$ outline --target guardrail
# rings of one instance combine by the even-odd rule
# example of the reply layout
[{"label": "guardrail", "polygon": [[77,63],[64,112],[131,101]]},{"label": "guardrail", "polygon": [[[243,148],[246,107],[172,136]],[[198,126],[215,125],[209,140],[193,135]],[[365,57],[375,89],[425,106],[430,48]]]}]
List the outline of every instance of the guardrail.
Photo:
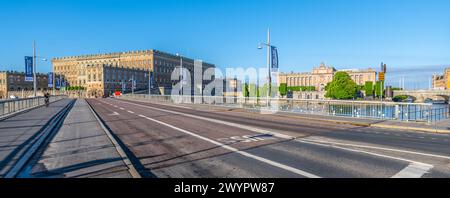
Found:
[{"label": "guardrail", "polygon": [[[8,115],[21,111],[31,108],[43,105],[45,104],[45,98],[43,97],[35,97],[31,98],[13,99],[12,99],[0,101],[0,117],[8,116]],[[62,95],[58,96],[51,96],[50,99],[50,103],[66,98],[66,96]]]},{"label": "guardrail", "polygon": [[333,116],[337,116],[361,118],[370,118],[386,120],[414,121],[419,122],[426,122],[431,123],[449,118],[450,105],[435,105],[427,103],[405,103],[373,101],[359,101],[337,100],[292,99],[282,98],[269,98],[228,97],[206,96],[171,96],[131,94],[127,94],[120,97],[130,99],[151,101],[155,102],[172,103],[188,103],[216,105],[254,110],[267,110],[306,114],[311,114]]}]

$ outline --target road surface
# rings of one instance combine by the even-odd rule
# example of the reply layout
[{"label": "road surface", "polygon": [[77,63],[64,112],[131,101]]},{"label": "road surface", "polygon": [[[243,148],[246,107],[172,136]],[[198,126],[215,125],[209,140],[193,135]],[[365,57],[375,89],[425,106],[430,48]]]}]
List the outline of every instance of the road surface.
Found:
[{"label": "road surface", "polygon": [[237,110],[215,108],[211,109],[197,110],[187,107],[113,99],[91,99],[87,101],[137,160],[136,165],[143,176],[168,178],[191,177],[207,178],[246,177],[287,177],[291,178],[344,177],[450,177],[450,135],[431,134],[346,125],[342,125],[319,121],[306,120],[293,116],[264,115]]}]

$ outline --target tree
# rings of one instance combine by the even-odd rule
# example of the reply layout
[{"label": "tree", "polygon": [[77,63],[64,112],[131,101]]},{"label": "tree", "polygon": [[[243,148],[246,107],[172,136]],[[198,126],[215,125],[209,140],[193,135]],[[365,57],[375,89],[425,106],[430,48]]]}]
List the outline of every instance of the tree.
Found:
[{"label": "tree", "polygon": [[287,83],[281,83],[279,89],[280,95],[283,97],[287,95]]},{"label": "tree", "polygon": [[377,81],[375,87],[375,93],[377,97],[381,97],[383,92],[384,92],[384,82],[382,81]]},{"label": "tree", "polygon": [[250,93],[249,95],[249,86],[246,82],[243,86],[242,92],[243,90],[243,96],[245,97],[249,97]]},{"label": "tree", "polygon": [[352,80],[348,73],[344,72],[340,71],[342,72],[337,72],[334,76],[333,80],[327,84],[326,88],[326,93],[325,97],[335,99],[351,99],[356,97],[358,92],[359,92],[359,88],[357,84]]},{"label": "tree", "polygon": [[366,82],[365,83],[364,89],[365,91],[365,95],[368,96],[373,96],[373,83],[372,81],[368,81]]}]

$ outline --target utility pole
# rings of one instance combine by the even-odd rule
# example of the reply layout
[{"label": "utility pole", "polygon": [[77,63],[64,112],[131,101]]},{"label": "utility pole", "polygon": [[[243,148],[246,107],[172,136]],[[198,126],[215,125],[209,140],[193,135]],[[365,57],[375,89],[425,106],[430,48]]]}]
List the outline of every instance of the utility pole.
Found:
[{"label": "utility pole", "polygon": [[271,53],[270,35],[270,28],[268,28],[267,37],[267,46],[268,44],[267,51],[267,60],[268,78],[268,86],[267,101],[267,105],[268,107],[270,103],[269,101],[271,93],[271,85],[272,81],[271,74],[271,68],[270,63],[271,57],[270,59]]},{"label": "utility pole", "polygon": [[35,98],[37,95],[37,90],[36,73],[36,66],[37,62],[36,57],[36,43],[37,42],[33,41],[33,94]]}]

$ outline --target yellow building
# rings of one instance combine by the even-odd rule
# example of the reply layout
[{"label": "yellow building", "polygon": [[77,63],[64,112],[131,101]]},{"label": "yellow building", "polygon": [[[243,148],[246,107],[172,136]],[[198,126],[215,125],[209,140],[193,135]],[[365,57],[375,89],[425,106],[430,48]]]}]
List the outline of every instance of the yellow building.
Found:
[{"label": "yellow building", "polygon": [[444,71],[444,74],[440,75],[435,74],[432,78],[432,88],[435,89],[446,90],[450,89],[450,83],[449,79],[450,75],[450,68],[446,68]]},{"label": "yellow building", "polygon": [[[86,88],[88,96],[99,96],[108,95],[117,90],[121,90],[121,84],[127,84],[134,77],[138,78],[136,90],[147,89],[151,72],[154,77],[153,83],[155,90],[151,90],[153,94],[162,94],[167,95],[171,94],[171,90],[176,81],[171,80],[171,75],[175,68],[180,66],[183,61],[183,68],[188,69],[192,76],[191,80],[193,81],[194,65],[194,60],[189,58],[174,55],[155,50],[145,50],[141,51],[134,51],[115,53],[101,54],[56,58],[52,59],[53,69],[56,75],[61,74],[68,84],[67,86],[81,86]],[[202,62],[202,72],[209,68],[216,68],[213,64]]]},{"label": "yellow building", "polygon": [[[317,91],[324,91],[326,85],[333,80],[334,74],[338,71],[333,67],[327,66],[323,63],[318,67],[313,68],[312,72],[296,73],[293,72],[289,73],[280,73],[278,77],[278,85],[285,82],[289,86],[314,86]],[[369,68],[364,70],[355,69],[345,70],[338,70],[343,71],[348,73],[354,82],[360,85],[364,85],[368,81],[376,82],[376,74],[377,74],[375,70]]]},{"label": "yellow building", "polygon": [[[25,81],[25,72],[20,72],[0,71],[0,99],[6,99],[11,96],[15,96],[23,98],[33,95],[33,82]],[[48,78],[47,74],[42,74],[38,73],[36,74],[37,80],[37,95],[43,96],[43,92],[47,91],[48,87]]]}]

